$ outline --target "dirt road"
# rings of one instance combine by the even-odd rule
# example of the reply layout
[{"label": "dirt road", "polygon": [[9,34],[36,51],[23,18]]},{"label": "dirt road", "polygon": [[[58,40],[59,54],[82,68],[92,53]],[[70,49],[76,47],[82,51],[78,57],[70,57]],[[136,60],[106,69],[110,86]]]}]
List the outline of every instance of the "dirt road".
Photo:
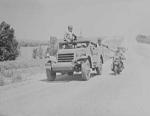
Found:
[{"label": "dirt road", "polygon": [[[92,78],[88,81],[80,81],[79,76],[77,78],[73,78],[66,76],[62,77],[58,76],[57,80],[53,82],[46,81],[46,75],[42,74],[34,76],[32,80],[30,80],[12,85],[5,86],[0,88],[0,116],[150,116],[149,103],[150,94],[149,89],[150,88],[149,81],[150,81],[149,76],[149,71],[150,65],[149,56],[147,56],[147,52],[145,53],[145,49],[150,52],[150,47],[145,47],[145,45],[136,45],[137,46],[132,47],[132,50],[129,49],[127,56],[128,58],[126,62],[126,68],[122,74],[118,76],[111,75],[110,67],[111,61],[109,61],[104,64],[103,75],[101,76],[96,76]],[[144,48],[140,50],[141,46]],[[141,53],[144,54],[141,57]]]}]

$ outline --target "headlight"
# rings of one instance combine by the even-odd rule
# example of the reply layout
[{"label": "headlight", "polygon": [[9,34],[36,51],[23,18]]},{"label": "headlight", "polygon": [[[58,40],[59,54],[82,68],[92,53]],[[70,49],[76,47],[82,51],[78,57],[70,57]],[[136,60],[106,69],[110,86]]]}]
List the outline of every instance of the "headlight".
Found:
[{"label": "headlight", "polygon": [[50,56],[49,60],[53,62],[57,62],[57,60],[55,56]]},{"label": "headlight", "polygon": [[95,67],[97,64],[97,62],[92,62],[92,63]]}]

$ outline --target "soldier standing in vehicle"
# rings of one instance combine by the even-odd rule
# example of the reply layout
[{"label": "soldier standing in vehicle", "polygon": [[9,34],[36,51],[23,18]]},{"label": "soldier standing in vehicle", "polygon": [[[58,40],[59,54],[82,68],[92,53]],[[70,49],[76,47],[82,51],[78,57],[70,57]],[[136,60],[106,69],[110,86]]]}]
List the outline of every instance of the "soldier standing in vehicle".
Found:
[{"label": "soldier standing in vehicle", "polygon": [[68,30],[65,34],[64,37],[64,41],[68,42],[72,42],[76,40],[77,38],[77,37],[73,32],[73,26],[71,25],[68,26]]},{"label": "soldier standing in vehicle", "polygon": [[103,48],[102,44],[102,40],[100,39],[98,39],[98,50],[100,57],[102,65],[104,63],[103,56],[103,50],[102,46]]}]

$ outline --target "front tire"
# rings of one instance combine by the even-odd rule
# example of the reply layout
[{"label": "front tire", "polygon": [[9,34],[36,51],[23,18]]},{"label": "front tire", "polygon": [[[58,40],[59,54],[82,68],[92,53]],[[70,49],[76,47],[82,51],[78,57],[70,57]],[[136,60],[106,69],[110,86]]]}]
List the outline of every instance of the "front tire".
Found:
[{"label": "front tire", "polygon": [[50,69],[46,69],[47,79],[49,81],[54,81],[56,77],[56,72],[54,72]]},{"label": "front tire", "polygon": [[115,65],[114,68],[114,74],[116,74],[114,75],[119,74],[118,66]]},{"label": "front tire", "polygon": [[86,81],[90,79],[91,75],[90,65],[89,60],[87,60],[83,63],[82,64],[81,66],[82,78],[85,82]]}]

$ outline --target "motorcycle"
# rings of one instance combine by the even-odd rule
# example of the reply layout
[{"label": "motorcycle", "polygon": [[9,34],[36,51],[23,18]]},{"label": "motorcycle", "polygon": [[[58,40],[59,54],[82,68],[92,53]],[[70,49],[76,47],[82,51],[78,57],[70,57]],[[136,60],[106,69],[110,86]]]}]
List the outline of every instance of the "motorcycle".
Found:
[{"label": "motorcycle", "polygon": [[116,58],[114,59],[113,57],[112,70],[114,73],[114,75],[120,74],[123,70],[124,68],[123,60],[125,59],[120,58]]}]

